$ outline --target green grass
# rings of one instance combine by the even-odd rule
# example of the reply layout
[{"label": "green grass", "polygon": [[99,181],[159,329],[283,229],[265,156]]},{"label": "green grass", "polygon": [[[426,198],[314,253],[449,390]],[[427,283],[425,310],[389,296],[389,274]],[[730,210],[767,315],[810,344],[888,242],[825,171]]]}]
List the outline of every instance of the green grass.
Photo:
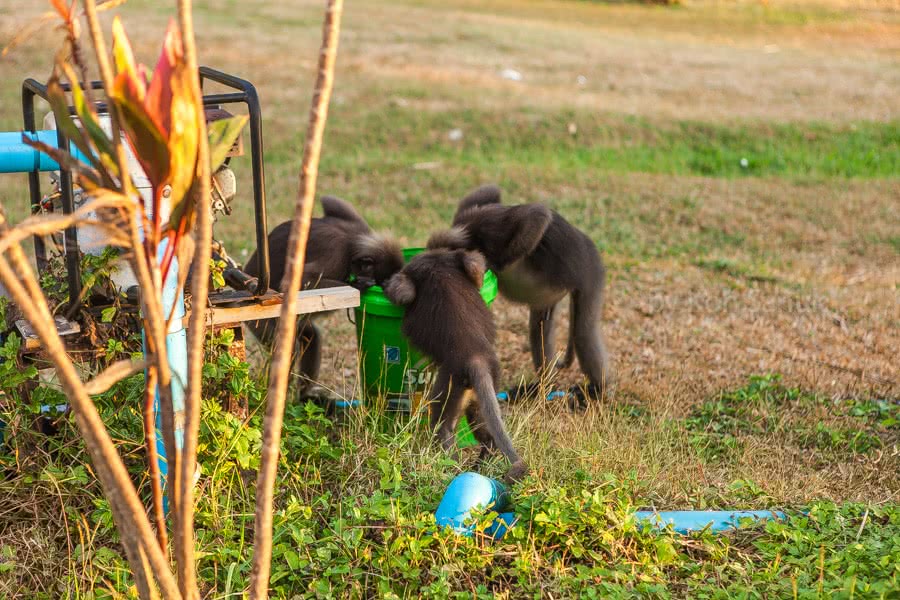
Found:
[{"label": "green grass", "polygon": [[756,437],[757,446],[766,446],[778,438],[782,446],[792,446],[802,451],[817,450],[827,457],[844,458],[859,454],[868,454],[885,446],[890,447],[900,441],[900,405],[882,400],[855,400],[835,404],[815,395],[807,394],[796,388],[784,387],[777,376],[753,377],[747,386],[727,392],[696,407],[684,421],[692,443],[704,460],[711,463],[737,460],[749,442]]},{"label": "green grass", "polygon": [[[647,506],[645,481],[634,475],[599,474],[577,469],[529,479],[512,489],[517,524],[503,540],[495,542],[479,534],[469,539],[438,528],[432,515],[446,486],[457,471],[454,462],[428,446],[425,431],[383,415],[362,412],[334,422],[313,405],[292,404],[286,414],[275,516],[272,585],[272,597],[423,597],[448,598],[532,596],[630,598],[712,598],[831,597],[888,598],[900,592],[900,505],[818,502],[803,506],[774,506],[759,483],[737,480],[703,508],[784,507],[790,517],[719,536],[705,531],[684,537],[669,531],[658,532],[634,520],[634,510]],[[0,592],[12,595],[30,590],[28,597],[116,598],[134,592],[108,506],[83,460],[84,449],[69,418],[55,438],[40,438],[18,425],[0,455],[0,467],[9,475],[0,485],[4,504],[28,494],[36,511],[0,520]],[[207,385],[199,448],[202,470],[196,518],[200,576],[205,593],[223,599],[244,589],[248,581],[255,478],[261,434],[260,388],[241,364],[215,350],[204,372]],[[759,410],[822,403],[815,396],[782,386],[776,377],[761,377],[702,406],[684,425],[688,431],[711,428],[757,432],[768,427]],[[140,407],[142,378],[136,375],[98,398],[97,403],[146,499],[149,490],[143,473]],[[71,556],[75,566],[33,560],[66,553],[66,533],[55,529],[49,537],[33,538],[29,558],[16,538],[17,526],[40,523],[42,513],[64,497],[65,518],[91,534],[75,541]],[[854,419],[874,423],[897,417],[896,407],[867,401],[846,406]],[[251,415],[245,423],[220,408],[217,399],[234,390],[250,399]],[[7,423],[20,423],[30,409],[0,415]],[[492,520],[490,512],[475,521],[479,532]],[[626,407],[622,410],[640,420],[645,416]],[[34,443],[47,452],[25,452]]]},{"label": "green grass", "polygon": [[[564,179],[583,172],[644,173],[722,177],[784,177],[794,179],[851,178],[894,178],[900,171],[900,122],[878,123],[864,122],[838,127],[821,123],[766,124],[756,123],[715,124],[689,121],[658,123],[644,118],[602,113],[554,113],[518,111],[503,113],[466,110],[435,112],[392,107],[345,119],[338,108],[328,139],[329,146],[342,148],[340,152],[324,152],[322,170],[352,175],[356,170],[382,172],[428,161],[449,161],[461,167],[504,169],[513,166],[523,169],[540,169],[546,177]],[[463,138],[456,143],[447,136],[454,129],[462,130]],[[282,157],[277,153],[271,157],[277,163]],[[575,134],[569,132],[570,123],[575,125]]]}]

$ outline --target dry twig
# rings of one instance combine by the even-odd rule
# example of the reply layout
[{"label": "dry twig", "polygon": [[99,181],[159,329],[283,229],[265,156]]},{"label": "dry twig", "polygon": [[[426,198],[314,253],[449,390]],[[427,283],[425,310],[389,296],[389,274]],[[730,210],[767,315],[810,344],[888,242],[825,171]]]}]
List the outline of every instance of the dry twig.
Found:
[{"label": "dry twig", "polygon": [[333,80],[343,0],[329,0],[326,11],[316,80],[301,168],[299,190],[287,253],[286,277],[288,281],[275,338],[278,342],[274,352],[270,372],[260,465],[257,481],[254,550],[249,595],[254,600],[266,598],[268,594],[272,545],[272,521],[274,488],[280,444],[283,414],[295,334],[296,316],[296,300],[300,285],[314,200],[319,159]]}]

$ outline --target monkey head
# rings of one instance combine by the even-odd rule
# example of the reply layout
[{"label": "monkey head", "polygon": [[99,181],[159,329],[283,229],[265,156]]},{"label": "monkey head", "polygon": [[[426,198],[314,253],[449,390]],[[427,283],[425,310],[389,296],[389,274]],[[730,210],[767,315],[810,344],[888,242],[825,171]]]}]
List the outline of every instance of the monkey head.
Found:
[{"label": "monkey head", "polygon": [[403,255],[399,244],[391,238],[378,234],[369,233],[357,237],[352,241],[350,263],[350,273],[355,276],[358,286],[365,288],[375,285],[382,285],[394,274],[402,269],[404,265]]},{"label": "monkey head", "polygon": [[460,273],[474,285],[476,291],[481,288],[487,267],[484,256],[480,252],[457,249],[438,248],[429,250],[412,258],[405,267],[389,279],[384,288],[385,295],[392,303],[402,306],[410,305],[416,300],[420,287],[430,292],[435,291],[434,286],[429,285],[429,280],[433,277],[440,277],[449,272]]}]

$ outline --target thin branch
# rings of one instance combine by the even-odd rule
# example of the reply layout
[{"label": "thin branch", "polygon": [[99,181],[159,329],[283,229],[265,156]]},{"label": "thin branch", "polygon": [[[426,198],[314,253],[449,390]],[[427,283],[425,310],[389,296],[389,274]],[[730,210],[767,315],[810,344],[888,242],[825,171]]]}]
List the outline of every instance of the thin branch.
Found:
[{"label": "thin branch", "polygon": [[176,476],[176,488],[179,496],[174,532],[176,567],[179,587],[185,600],[199,599],[196,578],[193,526],[194,516],[193,486],[199,430],[201,397],[209,274],[209,259],[211,255],[212,226],[210,212],[210,172],[208,138],[198,70],[198,63],[192,15],[192,4],[190,0],[178,0],[178,18],[186,67],[192,73],[191,84],[199,116],[198,158],[193,200],[197,217],[191,288],[192,310],[187,331],[188,378],[184,409],[184,435],[182,456]]},{"label": "thin branch", "polygon": [[[174,415],[172,406],[171,375],[166,355],[164,318],[161,303],[162,282],[147,276],[159,269],[155,267],[157,259],[155,253],[146,252],[136,236],[136,222],[132,219],[129,223],[134,251],[133,270],[137,276],[142,290],[143,321],[147,344],[151,361],[155,366],[159,384],[158,391],[160,408],[162,415],[162,431],[170,472],[177,468],[178,461],[174,433]],[[97,13],[95,0],[85,0],[84,5],[90,33],[101,77],[107,97],[112,133],[112,139],[115,149],[121,185],[126,192],[133,192],[125,147],[121,137],[120,115],[115,104],[109,96],[114,77]],[[165,538],[165,520],[158,522],[161,543]],[[155,453],[155,440],[152,449],[148,443],[148,461],[153,463],[152,457]],[[153,507],[157,516],[162,511],[161,505]],[[159,470],[158,465],[150,464],[150,471]],[[152,416],[145,415],[145,424],[152,421]],[[155,291],[150,295],[149,290]]]},{"label": "thin branch", "polygon": [[85,383],[85,391],[90,395],[96,395],[101,394],[107,391],[116,383],[121,380],[141,372],[146,368],[146,362],[143,360],[134,361],[130,360],[122,360],[114,363],[109,366],[102,372],[89,381]]},{"label": "thin branch", "polygon": [[84,0],[84,7],[90,35],[94,49],[102,82],[106,96],[106,103],[110,118],[113,144],[115,148],[121,186],[126,193],[133,188],[130,184],[130,172],[128,168],[127,153],[121,138],[120,117],[117,106],[110,98],[109,91],[113,89],[114,76],[109,59],[105,41],[97,14],[95,0]]},{"label": "thin branch", "polygon": [[328,0],[323,27],[323,39],[319,57],[317,81],[315,85],[300,175],[299,190],[287,253],[287,275],[288,281],[275,338],[277,343],[270,372],[260,465],[257,482],[254,550],[249,593],[251,600],[267,599],[271,566],[273,501],[285,401],[295,335],[297,295],[300,288],[306,248],[314,200],[319,159],[333,81],[343,0]]},{"label": "thin branch", "polygon": [[145,446],[151,486],[152,502],[152,508],[157,530],[156,534],[160,549],[163,553],[167,553],[168,545],[167,530],[163,504],[163,495],[159,459],[156,442],[156,430],[153,409],[157,379],[155,368],[151,366],[147,371],[144,393],[143,418],[145,437]]},{"label": "thin branch", "polygon": [[46,215],[37,215],[27,218],[13,228],[9,229],[0,241],[0,253],[6,252],[11,246],[18,244],[34,236],[48,236],[76,225],[89,225],[104,229],[108,236],[107,245],[123,247],[128,245],[128,239],[121,235],[121,229],[117,226],[109,223],[88,218],[88,214],[107,208],[119,208],[129,210],[134,207],[125,196],[104,196],[90,201],[75,211],[69,214],[53,213]]}]

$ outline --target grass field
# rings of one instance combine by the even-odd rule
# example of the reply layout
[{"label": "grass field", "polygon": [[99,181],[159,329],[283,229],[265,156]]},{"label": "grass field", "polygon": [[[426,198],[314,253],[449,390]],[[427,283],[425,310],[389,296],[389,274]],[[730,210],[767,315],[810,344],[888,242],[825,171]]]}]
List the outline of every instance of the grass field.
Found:
[{"label": "grass field", "polygon": [[[277,597],[489,597],[892,598],[900,594],[900,7],[895,0],[768,2],[689,2],[673,7],[548,0],[362,1],[348,3],[318,188],[353,201],[376,228],[393,231],[406,245],[421,245],[431,231],[448,224],[458,198],[480,182],[498,182],[511,202],[545,201],[590,234],[603,251],[610,275],[603,327],[612,351],[617,384],[614,397],[581,415],[537,401],[507,409],[513,438],[534,468],[533,477],[512,491],[520,524],[500,543],[437,532],[430,517],[448,480],[466,467],[429,448],[424,430],[365,413],[331,422],[309,406],[291,406],[286,422],[272,586]],[[130,585],[109,512],[70,424],[50,446],[27,455],[2,449],[0,463],[10,474],[0,485],[0,597],[123,597]],[[201,62],[252,80],[261,90],[271,226],[291,215],[320,28],[321,2],[196,1]],[[209,598],[238,597],[247,582],[252,535],[253,471],[259,455],[259,417],[242,423],[216,409],[215,396],[230,386],[259,407],[261,375],[220,355],[207,370],[211,390],[201,440],[203,468],[198,514],[201,572]],[[635,524],[630,512],[638,508],[785,508],[789,520],[722,536],[657,534]],[[44,30],[0,61],[0,131],[20,128],[19,82],[27,76],[46,78],[57,37]],[[136,380],[97,400],[139,481],[142,462]],[[500,300],[494,306],[505,385],[529,375],[526,310]],[[353,326],[340,314],[329,318],[323,383],[348,396],[354,395],[356,354]],[[131,0],[119,9],[145,63],[152,61],[171,9],[151,0]],[[252,251],[249,168],[238,165],[244,195],[215,231],[238,259]],[[38,2],[0,0],[0,44],[45,10]],[[14,220],[27,212],[25,176],[1,176],[0,202]],[[0,405],[11,424],[28,410]],[[580,374],[570,368],[554,383],[575,384]],[[521,72],[521,82],[501,78],[504,68]]]}]

